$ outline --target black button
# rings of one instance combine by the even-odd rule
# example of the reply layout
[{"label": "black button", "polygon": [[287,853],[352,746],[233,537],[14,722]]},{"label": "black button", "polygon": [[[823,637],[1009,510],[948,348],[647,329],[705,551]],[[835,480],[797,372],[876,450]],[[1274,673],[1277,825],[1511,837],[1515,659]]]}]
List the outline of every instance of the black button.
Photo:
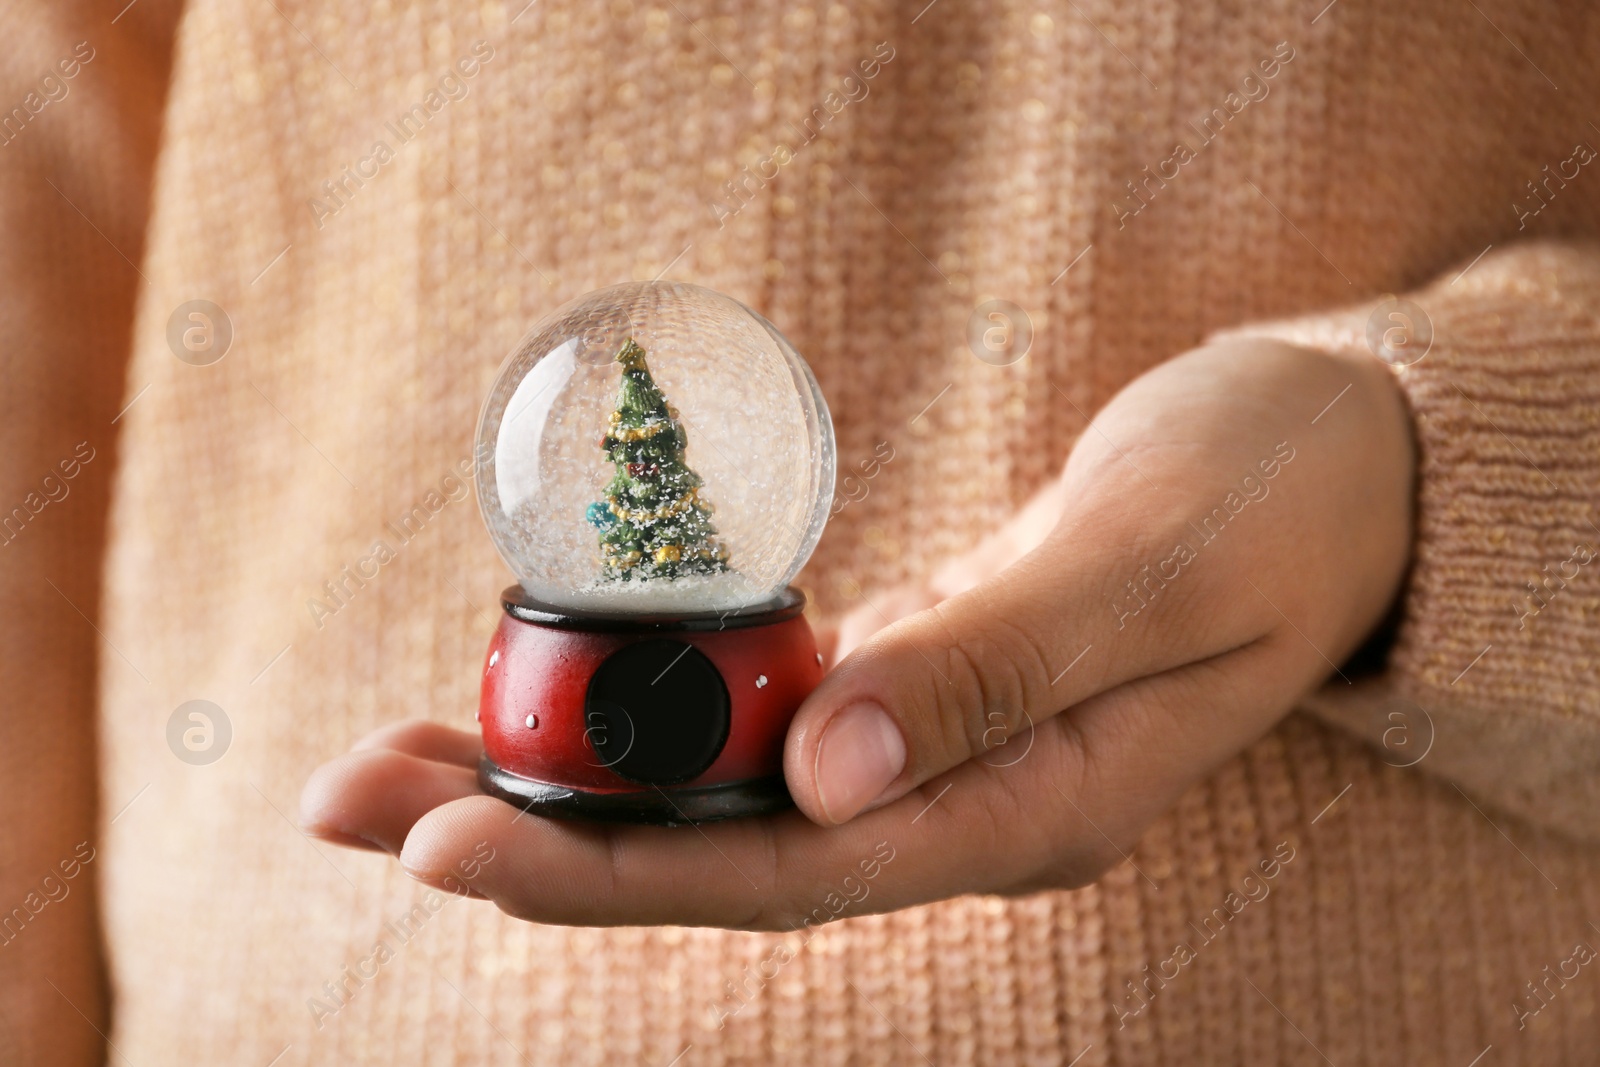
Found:
[{"label": "black button", "polygon": [[730,703],[726,685],[716,668],[702,652],[685,642],[656,639],[629,644],[610,655],[595,672],[588,687],[585,712],[586,736],[600,763],[623,778],[640,784],[665,786],[690,781],[710,767],[725,745],[730,727]]}]

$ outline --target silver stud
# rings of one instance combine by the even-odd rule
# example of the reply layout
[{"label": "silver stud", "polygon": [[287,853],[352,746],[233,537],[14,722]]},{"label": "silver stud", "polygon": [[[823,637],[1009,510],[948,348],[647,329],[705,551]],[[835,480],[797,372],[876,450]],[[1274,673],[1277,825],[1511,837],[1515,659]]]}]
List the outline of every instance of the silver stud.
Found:
[{"label": "silver stud", "polygon": [[499,650],[497,649],[492,651],[488,666],[491,668],[497,664],[499,657]]},{"label": "silver stud", "polygon": [[538,724],[538,717],[534,714],[529,714],[525,720],[526,727],[531,730],[537,728]]},{"label": "silver stud", "polygon": [[816,661],[819,666],[823,664],[823,657],[819,650],[816,654]]},{"label": "silver stud", "polygon": [[764,675],[759,675],[756,681],[756,686],[759,688],[765,687],[768,682],[768,678]]}]

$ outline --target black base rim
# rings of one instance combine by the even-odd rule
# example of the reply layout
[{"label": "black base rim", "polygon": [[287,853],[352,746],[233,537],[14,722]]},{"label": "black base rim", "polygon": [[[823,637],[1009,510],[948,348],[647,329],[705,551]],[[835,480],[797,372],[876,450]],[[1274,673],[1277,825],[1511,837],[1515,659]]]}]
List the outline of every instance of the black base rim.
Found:
[{"label": "black base rim", "polygon": [[796,587],[787,587],[765,603],[722,611],[667,614],[590,611],[581,612],[552,606],[531,598],[519,583],[502,591],[501,601],[504,611],[514,619],[546,627],[595,633],[648,633],[721,631],[770,625],[786,621],[802,614],[806,603],[805,597]]},{"label": "black base rim", "polygon": [[592,793],[522,777],[502,769],[485,755],[479,762],[478,781],[485,792],[532,814],[582,820],[672,826],[775,813],[794,806],[782,775],[695,788],[650,788],[636,792],[614,793]]}]

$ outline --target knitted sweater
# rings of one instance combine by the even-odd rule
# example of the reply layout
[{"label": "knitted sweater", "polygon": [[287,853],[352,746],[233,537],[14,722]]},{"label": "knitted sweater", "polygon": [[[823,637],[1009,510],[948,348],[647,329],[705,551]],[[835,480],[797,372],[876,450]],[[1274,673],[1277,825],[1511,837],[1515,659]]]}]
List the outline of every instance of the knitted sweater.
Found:
[{"label": "knitted sweater", "polygon": [[[0,723],[0,909],[0,1059],[7,1063],[488,1064],[1589,1064],[1600,1032],[1600,927],[1600,702],[1593,679],[1600,632],[1600,254],[1581,242],[1600,233],[1598,11],[1580,3],[1300,0],[1241,5],[1176,0],[763,4],[743,0],[193,1],[61,0],[7,8],[0,59],[0,310],[6,375],[0,431],[7,712]],[[970,897],[877,916],[870,895],[812,934],[540,927],[422,889],[385,856],[341,851],[299,834],[292,813],[308,771],[379,725],[417,716],[472,728],[479,664],[507,575],[455,474],[497,365],[534,318],[589,288],[663,273],[736,295],[778,324],[810,361],[834,412],[842,468],[893,446],[864,497],[838,512],[801,580],[822,620],[967,548],[1054,475],[1087,417],[1133,376],[1223,330],[1365,351],[1382,345],[1396,293],[1415,330],[1399,378],[1414,412],[1420,464],[1415,559],[1390,630],[1332,686],[1192,791],[1097,885],[1018,898]],[[1024,308],[1034,331],[1027,356],[1002,367],[974,358],[967,329],[977,305],[999,297]],[[428,516],[372,578],[346,578],[395,518]]]}]

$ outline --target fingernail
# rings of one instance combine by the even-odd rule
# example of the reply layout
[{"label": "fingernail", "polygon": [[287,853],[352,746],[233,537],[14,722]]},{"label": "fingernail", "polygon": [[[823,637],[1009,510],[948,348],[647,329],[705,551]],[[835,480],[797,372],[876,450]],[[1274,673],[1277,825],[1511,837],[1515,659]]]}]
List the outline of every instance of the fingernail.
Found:
[{"label": "fingernail", "polygon": [[834,718],[824,731],[816,758],[815,775],[820,802],[828,818],[836,824],[848,821],[881,795],[903,770],[906,763],[906,746],[898,727],[877,703],[862,702],[848,706]]}]

